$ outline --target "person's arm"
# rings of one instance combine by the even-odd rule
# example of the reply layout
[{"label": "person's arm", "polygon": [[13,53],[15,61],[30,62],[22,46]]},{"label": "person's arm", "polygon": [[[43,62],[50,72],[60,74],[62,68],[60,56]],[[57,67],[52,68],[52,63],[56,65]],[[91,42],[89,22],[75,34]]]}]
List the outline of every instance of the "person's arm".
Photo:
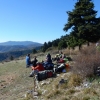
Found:
[{"label": "person's arm", "polygon": [[30,67],[33,69],[31,70],[35,70],[38,69],[39,66],[33,67],[35,66]]}]

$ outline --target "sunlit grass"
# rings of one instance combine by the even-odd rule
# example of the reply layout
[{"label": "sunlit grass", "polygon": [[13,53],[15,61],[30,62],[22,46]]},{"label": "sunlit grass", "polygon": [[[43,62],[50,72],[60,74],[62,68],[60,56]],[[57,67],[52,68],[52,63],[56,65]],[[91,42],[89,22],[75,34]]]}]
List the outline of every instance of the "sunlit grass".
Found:
[{"label": "sunlit grass", "polygon": [[[58,74],[56,78],[50,78],[43,81],[39,82],[40,90],[38,87],[37,89],[38,95],[38,100],[100,100],[100,88],[99,79],[95,79],[94,81],[89,81],[93,85],[91,85],[88,87],[84,87],[82,86],[83,82],[83,78],[78,74],[73,74],[73,72],[69,71],[70,72]],[[27,94],[27,91],[31,91],[34,90],[34,79],[31,77],[29,77],[29,73],[32,71],[31,68],[26,68],[25,61],[25,57],[23,57],[23,59],[0,63],[0,100],[37,100],[37,99],[33,99],[33,95],[31,93]],[[45,60],[45,57],[46,53],[39,53],[41,54],[37,54],[37,59],[40,61]],[[59,83],[62,78],[63,80],[64,78],[65,82],[61,84]],[[54,57],[56,51],[52,52]],[[73,66],[74,68],[74,65],[73,60],[71,63]],[[43,85],[40,84],[43,82],[45,82],[45,84]],[[69,52],[67,51],[63,51],[67,54]],[[76,51],[72,53],[75,54],[76,54]],[[32,57],[34,56],[33,54]],[[26,98],[25,96],[26,94]],[[50,52],[51,54],[51,51]],[[69,63],[70,65],[70,62]]]}]

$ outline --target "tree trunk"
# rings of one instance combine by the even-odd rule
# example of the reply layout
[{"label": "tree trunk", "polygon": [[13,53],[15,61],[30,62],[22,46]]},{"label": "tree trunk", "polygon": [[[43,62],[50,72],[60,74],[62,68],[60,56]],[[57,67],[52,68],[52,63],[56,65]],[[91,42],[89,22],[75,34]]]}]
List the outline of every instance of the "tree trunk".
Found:
[{"label": "tree trunk", "polygon": [[90,46],[90,44],[91,43],[87,42],[87,46]]},{"label": "tree trunk", "polygon": [[80,45],[79,45],[79,49],[80,51],[82,46]]}]

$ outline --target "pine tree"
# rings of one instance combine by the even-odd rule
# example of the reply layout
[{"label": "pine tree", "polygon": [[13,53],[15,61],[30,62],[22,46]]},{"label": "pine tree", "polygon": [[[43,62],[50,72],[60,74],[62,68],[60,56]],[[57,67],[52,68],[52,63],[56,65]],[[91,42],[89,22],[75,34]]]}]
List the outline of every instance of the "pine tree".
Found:
[{"label": "pine tree", "polygon": [[10,60],[14,60],[14,58],[11,54],[10,59]]},{"label": "pine tree", "polygon": [[75,9],[72,10],[72,12],[70,11],[67,12],[68,16],[68,23],[66,24],[65,25],[63,29],[64,31],[68,31],[68,29],[72,29],[71,33],[69,33],[73,36],[79,38],[77,39],[82,39],[86,41],[91,42],[93,43],[98,41],[100,38],[100,17],[98,18],[96,18],[97,13],[98,12],[94,10],[94,2],[93,4],[92,0],[78,0],[75,4]]},{"label": "pine tree", "polygon": [[48,49],[48,45],[46,41],[42,47],[42,51],[44,52]]},{"label": "pine tree", "polygon": [[37,53],[37,50],[35,49],[33,49],[33,54]]}]

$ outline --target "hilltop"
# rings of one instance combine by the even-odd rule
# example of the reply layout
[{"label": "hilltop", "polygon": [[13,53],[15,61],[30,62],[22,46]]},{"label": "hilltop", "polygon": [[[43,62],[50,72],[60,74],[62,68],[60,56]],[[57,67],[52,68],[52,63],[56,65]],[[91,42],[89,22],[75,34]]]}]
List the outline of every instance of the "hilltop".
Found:
[{"label": "hilltop", "polygon": [[[38,95],[36,99],[35,97],[34,100],[72,100],[100,100],[100,95],[99,91],[100,85],[100,81],[98,77],[94,79],[94,77],[90,78],[92,79],[85,78],[81,78],[83,77],[79,76],[72,71],[74,67],[75,68],[76,67],[76,73],[78,69],[77,70],[78,64],[77,67],[75,65],[75,61],[74,58],[76,58],[80,54],[78,50],[77,49],[73,50],[64,49],[63,51],[66,55],[71,57],[74,60],[68,62],[71,68],[70,70],[65,73],[57,74],[57,77],[53,78],[49,78],[43,81],[40,81],[39,84],[40,88],[41,89],[37,88]],[[0,63],[0,100],[33,100],[32,97],[31,91],[34,89],[34,82],[33,78],[29,77],[29,73],[31,72],[31,68],[25,68],[25,57],[20,57],[20,59],[7,62],[4,62]],[[45,59],[45,55],[48,53],[37,53],[39,54],[35,54],[39,60],[40,61]],[[54,51],[49,51],[51,54],[53,58],[57,52],[57,50],[52,50]],[[60,84],[60,82],[63,78],[64,80],[64,82]],[[33,56],[35,55],[31,54],[31,58],[33,58]],[[83,64],[81,62],[81,64],[79,66]],[[86,50],[88,53],[87,49]],[[89,64],[89,59],[88,62]],[[85,69],[85,66],[84,67]],[[81,70],[80,71],[81,73]],[[89,71],[88,72],[89,74]]]}]

